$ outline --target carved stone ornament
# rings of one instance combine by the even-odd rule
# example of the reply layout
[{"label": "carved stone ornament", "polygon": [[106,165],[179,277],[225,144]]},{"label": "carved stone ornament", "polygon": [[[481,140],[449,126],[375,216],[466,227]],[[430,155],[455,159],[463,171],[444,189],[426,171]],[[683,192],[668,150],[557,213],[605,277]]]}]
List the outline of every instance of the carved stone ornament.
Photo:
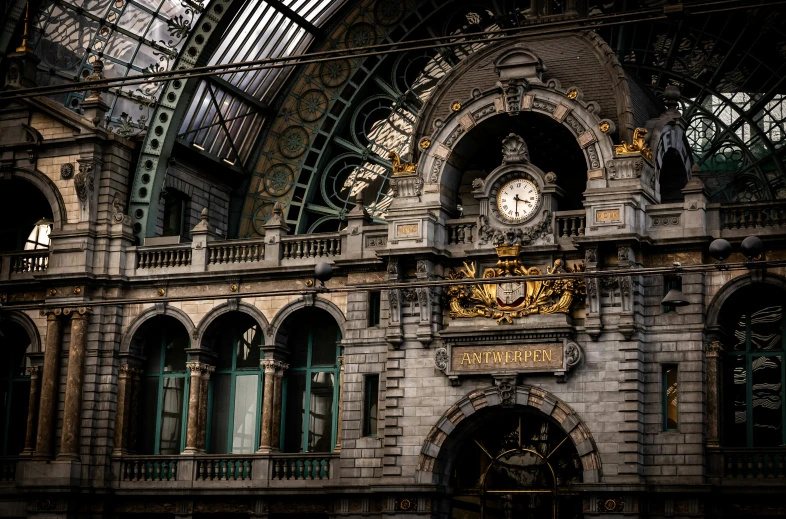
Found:
[{"label": "carved stone ornament", "polygon": [[86,203],[94,188],[94,180],[93,175],[94,165],[91,163],[79,163],[79,171],[74,178],[74,183],[78,198],[82,204]]},{"label": "carved stone ornament", "polygon": [[499,396],[501,405],[505,407],[511,407],[515,405],[516,383],[516,377],[512,376],[503,376],[501,377],[495,377],[496,386]]},{"label": "carved stone ornament", "polygon": [[[586,294],[585,281],[579,277],[548,280],[504,282],[505,276],[539,276],[544,273],[537,267],[525,268],[518,258],[521,247],[500,245],[496,247],[499,258],[496,268],[487,268],[483,271],[482,279],[500,278],[501,282],[496,284],[452,285],[446,289],[451,319],[482,317],[496,319],[498,323],[512,323],[513,319],[535,314],[568,313],[574,300],[583,300]],[[448,276],[448,280],[476,279],[476,267],[465,262],[464,268],[457,272],[452,270]],[[546,269],[546,275],[584,271],[584,264],[577,265],[574,270],[565,269],[562,259],[557,259],[552,266]]]},{"label": "carved stone ornament", "polygon": [[112,213],[112,218],[114,222],[120,223],[124,220],[124,206],[122,201],[118,193],[116,193],[113,198],[112,203],[113,210]]},{"label": "carved stone ornament", "polygon": [[66,163],[61,165],[61,180],[68,180],[73,178],[74,173],[75,169],[73,163]]},{"label": "carved stone ornament", "polygon": [[580,347],[576,342],[572,341],[568,341],[566,347],[565,351],[566,361],[566,365],[568,368],[572,368],[579,364],[583,356],[582,351]]},{"label": "carved stone ornament", "polygon": [[444,372],[448,369],[449,358],[448,353],[446,348],[441,347],[436,350],[435,355],[435,365],[437,369]]},{"label": "carved stone ornament", "polygon": [[541,221],[530,226],[501,229],[491,225],[488,217],[484,215],[480,215],[478,227],[479,239],[481,244],[491,243],[495,245],[527,245],[532,244],[540,239],[544,240],[548,243],[553,243],[553,234],[551,214],[549,211],[543,211]]},{"label": "carved stone ornament", "polygon": [[523,138],[511,132],[502,142],[502,150],[503,158],[502,165],[518,163],[530,163],[530,157],[527,145]]}]

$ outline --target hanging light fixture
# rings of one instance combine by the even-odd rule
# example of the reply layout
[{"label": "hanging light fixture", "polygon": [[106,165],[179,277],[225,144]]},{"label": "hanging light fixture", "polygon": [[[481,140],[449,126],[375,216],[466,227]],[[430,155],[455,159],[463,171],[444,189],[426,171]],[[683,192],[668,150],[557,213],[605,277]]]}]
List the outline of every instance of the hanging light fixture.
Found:
[{"label": "hanging light fixture", "polygon": [[[682,292],[681,288],[682,284],[681,274],[677,273],[675,286],[673,286],[662,300],[661,305],[668,307],[681,307],[689,305],[690,303]],[[673,265],[677,269],[678,273],[682,265],[678,262],[675,262]]]}]

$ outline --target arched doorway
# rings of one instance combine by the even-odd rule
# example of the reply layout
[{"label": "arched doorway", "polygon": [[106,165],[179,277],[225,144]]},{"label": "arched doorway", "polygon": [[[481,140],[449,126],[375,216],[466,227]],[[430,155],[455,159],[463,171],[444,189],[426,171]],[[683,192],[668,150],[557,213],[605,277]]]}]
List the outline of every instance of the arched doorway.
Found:
[{"label": "arched doorway", "polygon": [[571,485],[582,482],[582,464],[577,450],[567,434],[555,420],[534,409],[521,407],[506,409],[497,409],[479,413],[465,435],[465,439],[455,453],[451,484],[453,491],[451,517],[455,519],[522,519],[573,518],[581,517],[581,501],[576,492],[570,490]]}]

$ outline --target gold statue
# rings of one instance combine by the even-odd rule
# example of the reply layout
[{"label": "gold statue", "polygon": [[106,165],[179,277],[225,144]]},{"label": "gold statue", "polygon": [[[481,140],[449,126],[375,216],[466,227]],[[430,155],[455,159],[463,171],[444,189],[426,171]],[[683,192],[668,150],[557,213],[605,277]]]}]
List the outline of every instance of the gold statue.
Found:
[{"label": "gold statue", "polygon": [[388,156],[392,163],[393,169],[393,174],[406,174],[415,173],[417,168],[417,163],[401,162],[399,155],[395,151],[391,151]]},{"label": "gold statue", "polygon": [[622,144],[616,145],[614,147],[615,154],[620,155],[639,153],[650,161],[652,160],[652,150],[646,145],[644,137],[648,132],[642,128],[635,128],[633,136],[632,143],[628,144],[623,141]]}]

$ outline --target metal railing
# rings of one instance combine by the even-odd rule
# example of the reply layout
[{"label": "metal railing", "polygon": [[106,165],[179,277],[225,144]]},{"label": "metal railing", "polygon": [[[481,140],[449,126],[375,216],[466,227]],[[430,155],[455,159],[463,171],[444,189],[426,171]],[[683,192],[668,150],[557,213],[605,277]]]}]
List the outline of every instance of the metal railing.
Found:
[{"label": "metal railing", "polygon": [[283,259],[294,259],[336,257],[341,255],[341,235],[337,233],[331,234],[303,235],[287,236],[281,238],[282,252]]},{"label": "metal railing", "polygon": [[331,471],[331,463],[333,456],[329,454],[315,455],[282,455],[275,457],[271,460],[272,464],[271,480],[323,480],[330,479]]},{"label": "metal railing", "polygon": [[783,201],[769,201],[767,202],[755,202],[740,204],[723,204],[720,208],[720,221],[721,229],[746,229],[770,227],[778,227],[786,225],[786,203]]},{"label": "metal railing", "polygon": [[200,481],[231,480],[244,480],[251,479],[253,463],[253,458],[247,457],[198,457],[197,462],[195,480]]},{"label": "metal railing", "polygon": [[180,245],[176,246],[169,246],[152,249],[137,249],[137,268],[142,269],[150,269],[167,268],[187,266],[191,264],[192,254],[192,250],[190,245],[183,246]]},{"label": "metal railing", "polygon": [[555,222],[556,226],[555,230],[557,238],[567,238],[581,236],[585,235],[586,221],[586,210],[577,210],[575,211],[563,211],[555,213]]},{"label": "metal railing", "polygon": [[155,456],[148,456],[144,457],[131,457],[121,460],[120,477],[121,481],[174,481],[177,479],[178,463],[178,458]]}]

